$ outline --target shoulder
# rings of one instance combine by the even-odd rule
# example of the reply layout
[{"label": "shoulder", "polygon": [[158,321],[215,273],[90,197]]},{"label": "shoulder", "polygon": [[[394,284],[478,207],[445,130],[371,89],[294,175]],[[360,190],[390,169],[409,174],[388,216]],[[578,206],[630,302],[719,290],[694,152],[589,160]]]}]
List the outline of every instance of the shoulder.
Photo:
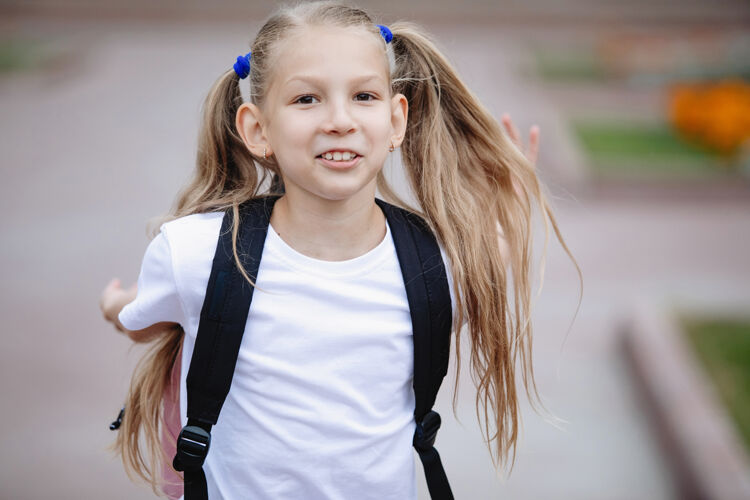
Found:
[{"label": "shoulder", "polygon": [[210,264],[214,255],[224,215],[223,212],[210,212],[187,215],[164,223],[160,226],[160,233],[156,238],[164,238],[170,250],[172,260],[178,274],[182,274],[197,265],[201,267],[204,260]]},{"label": "shoulder", "polygon": [[415,212],[390,203],[378,198],[375,199],[377,204],[383,211],[389,219],[394,219],[398,221],[404,221],[417,226],[422,230],[431,232],[429,226],[424,218]]},{"label": "shoulder", "polygon": [[[443,245],[434,233],[425,219],[417,213],[397,206],[376,198],[376,202],[385,213],[390,225],[392,222],[395,227],[401,224],[402,228],[408,227],[407,232],[411,232],[415,237],[415,241],[421,240],[423,245],[425,241],[429,241],[432,248],[437,247],[445,270],[445,276],[448,286],[452,308],[453,316],[455,319],[457,308],[457,300],[451,264]],[[459,286],[459,295],[461,293]]]},{"label": "shoulder", "polygon": [[422,250],[418,253],[424,258],[428,258],[437,254],[438,239],[426,219],[414,211],[397,206],[376,198],[375,200],[377,204],[382,210],[391,226],[394,240],[397,245],[401,242],[413,241],[417,248]]},{"label": "shoulder", "polygon": [[165,269],[173,267],[174,263],[183,263],[185,258],[208,251],[210,243],[206,249],[202,249],[201,242],[209,242],[217,239],[223,216],[223,212],[193,214],[165,222],[160,226],[159,231],[149,243],[145,252],[142,270]]},{"label": "shoulder", "polygon": [[163,223],[160,227],[160,233],[157,238],[162,237],[166,239],[173,253],[186,251],[190,254],[190,249],[196,249],[201,247],[207,242],[213,242],[214,248],[221,228],[224,212],[209,212],[193,214],[177,218]]},{"label": "shoulder", "polygon": [[177,218],[163,223],[160,227],[160,231],[166,235],[170,239],[174,237],[187,237],[199,235],[205,235],[206,232],[219,231],[224,215],[224,211],[219,212],[209,212],[193,214]]}]

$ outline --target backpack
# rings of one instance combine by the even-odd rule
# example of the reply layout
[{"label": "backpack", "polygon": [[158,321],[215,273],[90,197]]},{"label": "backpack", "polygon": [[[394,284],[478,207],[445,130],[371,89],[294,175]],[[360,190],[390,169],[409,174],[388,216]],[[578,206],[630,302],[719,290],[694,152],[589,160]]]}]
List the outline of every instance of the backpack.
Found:
[{"label": "backpack", "polygon": [[[209,450],[211,426],[215,425],[230,387],[254,289],[240,273],[234,261],[231,241],[232,211],[227,209],[224,217],[201,312],[199,326],[187,378],[187,423],[179,434],[173,465],[176,470],[184,472],[184,500],[208,500],[206,478],[202,466]],[[375,198],[389,223],[405,285],[412,323],[414,344],[415,433],[413,443],[423,465],[430,495],[433,500],[452,500],[453,496],[438,453],[434,446],[437,431],[440,426],[440,416],[432,410],[439,388],[448,368],[452,319],[452,307],[446,271],[437,241],[424,220],[417,215]],[[256,279],[273,206],[280,196],[267,196],[249,200],[239,205],[240,221],[237,243],[243,266],[250,277]]]}]

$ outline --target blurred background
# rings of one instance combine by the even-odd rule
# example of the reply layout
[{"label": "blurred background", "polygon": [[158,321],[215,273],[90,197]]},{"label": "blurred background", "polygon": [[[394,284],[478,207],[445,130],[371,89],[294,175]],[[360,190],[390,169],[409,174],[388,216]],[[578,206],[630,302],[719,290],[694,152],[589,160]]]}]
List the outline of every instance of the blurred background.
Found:
[{"label": "blurred background", "polygon": [[[750,6],[745,0],[644,0],[404,1],[359,1],[381,24],[404,18],[424,25],[496,118],[508,111],[527,139],[530,125],[541,125],[539,169],[564,237],[584,273],[583,298],[574,266],[552,235],[543,272],[535,272],[535,292],[543,276],[542,292],[534,304],[534,359],[537,385],[548,413],[538,413],[525,404],[514,470],[509,476],[495,474],[477,423],[472,382],[463,364],[455,416],[451,406],[453,368],[443,385],[437,407],[444,421],[437,443],[457,499],[600,499],[749,498],[747,453],[750,435]],[[245,51],[274,1],[4,0],[0,2],[1,205],[3,346],[0,350],[0,499],[153,499],[149,488],[129,482],[119,461],[107,448],[115,438],[107,428],[122,404],[132,370],[142,352],[105,322],[98,308],[99,293],[113,276],[128,286],[136,280],[147,243],[146,221],[166,212],[193,169],[201,103],[213,81]],[[545,233],[539,224],[536,257],[541,258]],[[428,498],[419,465],[420,498]]]}]

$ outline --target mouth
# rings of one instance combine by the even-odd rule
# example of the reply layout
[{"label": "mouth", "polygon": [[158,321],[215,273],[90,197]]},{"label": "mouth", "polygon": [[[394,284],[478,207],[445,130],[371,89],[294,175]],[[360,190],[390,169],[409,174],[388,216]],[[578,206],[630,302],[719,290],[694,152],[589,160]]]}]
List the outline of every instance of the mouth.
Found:
[{"label": "mouth", "polygon": [[360,156],[355,152],[348,150],[332,150],[321,154],[316,157],[331,162],[338,162],[345,163],[350,162],[359,158]]},{"label": "mouth", "polygon": [[348,150],[339,150],[335,151],[329,151],[315,157],[320,160],[323,165],[329,169],[342,171],[354,168],[362,157],[355,152]]}]

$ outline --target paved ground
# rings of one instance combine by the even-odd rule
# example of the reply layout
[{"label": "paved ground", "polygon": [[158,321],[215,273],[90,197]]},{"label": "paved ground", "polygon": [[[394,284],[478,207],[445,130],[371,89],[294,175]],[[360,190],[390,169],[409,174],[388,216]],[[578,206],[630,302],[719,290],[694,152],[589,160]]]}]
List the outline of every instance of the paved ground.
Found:
[{"label": "paved ground", "polygon": [[[211,83],[247,46],[255,25],[217,24],[167,25],[132,21],[126,24],[92,23],[51,23],[35,27],[56,37],[61,49],[74,48],[65,67],[0,79],[2,173],[0,205],[10,216],[3,219],[2,300],[4,343],[0,356],[0,390],[3,412],[0,454],[0,496],[13,499],[152,498],[147,489],[132,485],[106,449],[113,437],[106,427],[121,404],[131,368],[141,353],[102,321],[97,305],[99,291],[114,274],[127,282],[136,279],[145,245],[144,221],[167,210],[192,168],[199,106]],[[543,291],[535,309],[535,359],[538,384],[549,409],[567,422],[558,429],[527,408],[515,468],[509,480],[495,478],[476,423],[471,382],[463,376],[456,422],[450,411],[451,380],[446,380],[437,406],[446,421],[437,442],[458,498],[674,499],[675,492],[616,341],[617,327],[635,297],[666,303],[746,303],[750,297],[750,267],[745,254],[750,242],[750,203],[739,200],[701,204],[636,200],[586,199],[561,184],[565,167],[576,171],[577,153],[568,140],[561,114],[542,92],[514,78],[513,63],[522,55],[512,36],[487,29],[453,27],[435,32],[472,87],[494,112],[511,111],[523,127],[540,122],[543,136],[540,169],[549,182],[561,229],[584,272],[584,302],[566,338],[577,302],[578,285],[574,268],[554,241],[550,246]]]}]

